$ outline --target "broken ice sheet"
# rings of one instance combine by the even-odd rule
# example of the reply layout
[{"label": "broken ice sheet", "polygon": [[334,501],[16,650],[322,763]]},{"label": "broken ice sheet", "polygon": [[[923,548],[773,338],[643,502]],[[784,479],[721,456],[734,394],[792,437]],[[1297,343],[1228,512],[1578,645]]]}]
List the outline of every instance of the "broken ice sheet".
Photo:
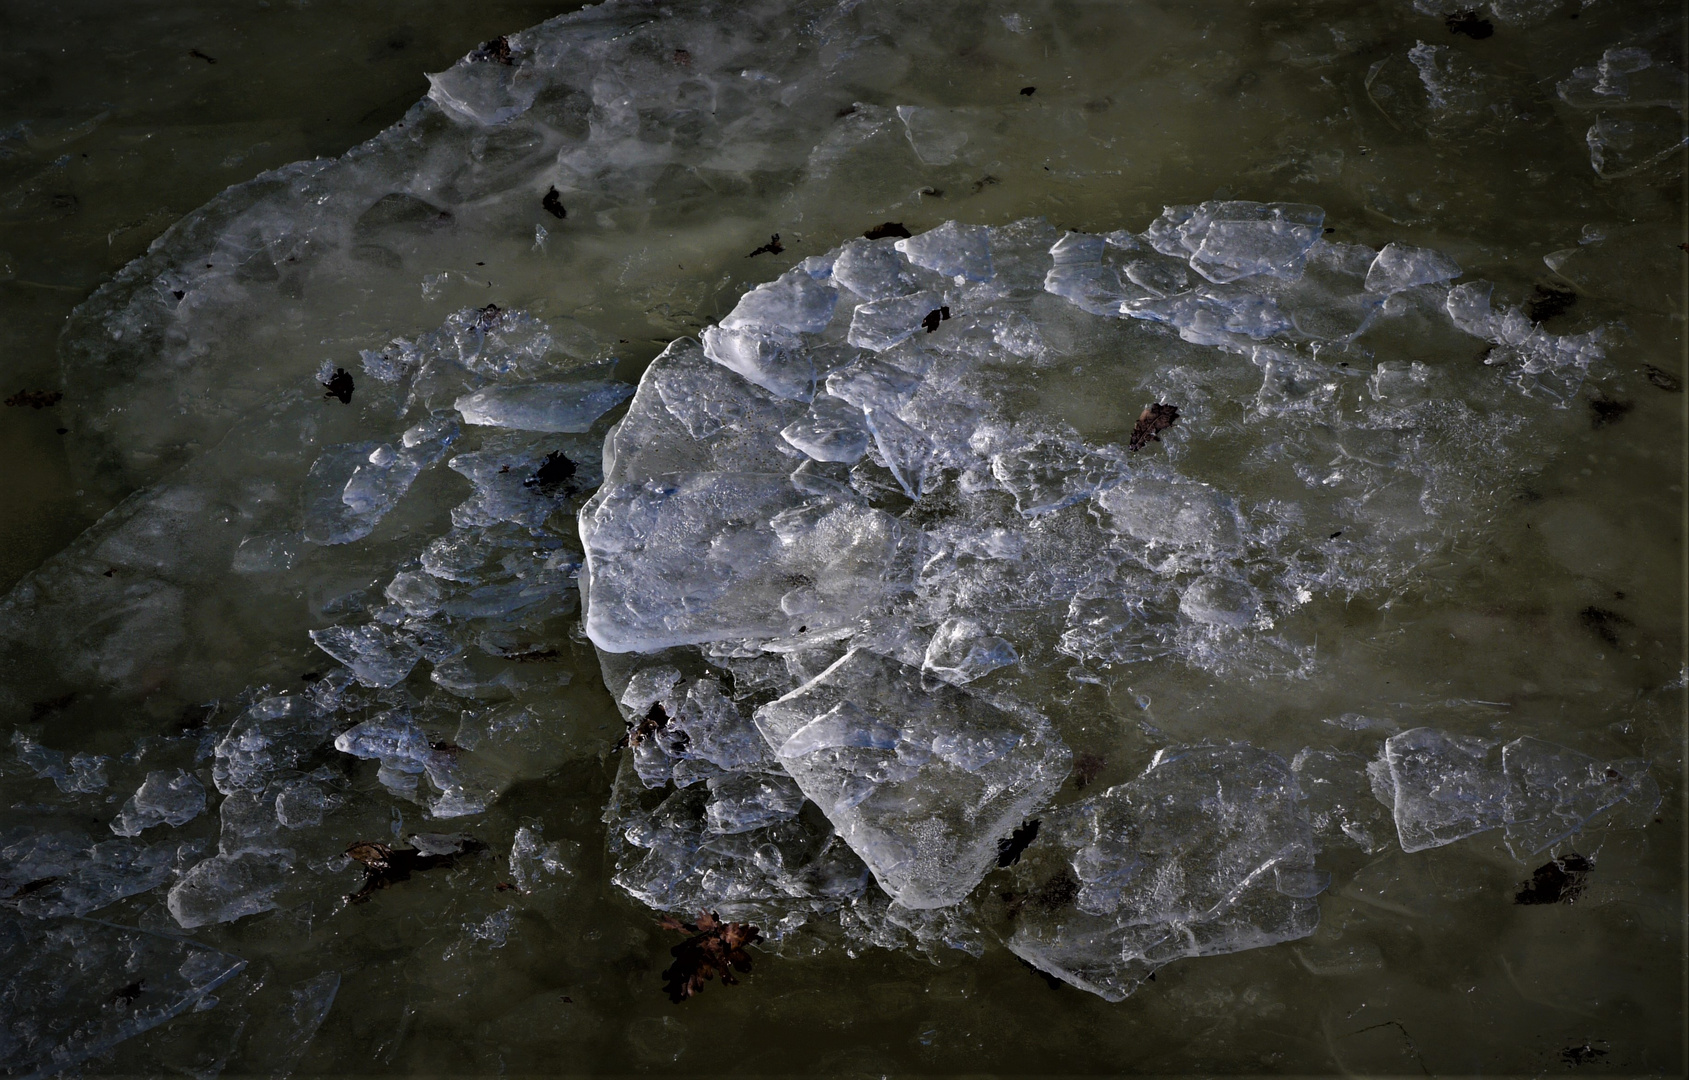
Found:
[{"label": "broken ice sheet", "polygon": [[74,1070],[79,1063],[105,1054],[120,1043],[184,1013],[242,970],[246,960],[191,940],[80,918],[31,919],[0,914],[0,968],[6,972],[6,993],[0,1011],[6,1037],[0,1040],[0,1067],[10,1075],[41,1077]]},{"label": "broken ice sheet", "polygon": [[124,804],[110,827],[118,836],[136,836],[149,827],[163,823],[178,827],[199,815],[205,809],[205,791],[198,778],[184,770],[152,770],[138,789]]},{"label": "broken ice sheet", "polygon": [[949,685],[924,686],[919,670],[860,648],[854,649],[807,684],[756,711],[757,727],[806,795],[820,807],[894,900],[913,909],[956,904],[972,890],[996,858],[996,844],[1053,793],[1069,770],[1070,754],[1044,719],[1029,712],[1010,713]]},{"label": "broken ice sheet", "polygon": [[1242,744],[1162,749],[1140,777],[1045,817],[1040,834],[1013,869],[1017,886],[1008,903],[1015,927],[1007,947],[1039,969],[1114,1002],[1128,996],[1159,967],[1178,958],[1233,952],[1306,937],[1317,927],[1319,910],[1314,898],[1327,880],[1313,868],[1313,835],[1291,766],[1274,754]]},{"label": "broken ice sheet", "polygon": [[1603,762],[1581,752],[1530,737],[1516,739],[1500,747],[1498,741],[1453,734],[1430,728],[1416,728],[1390,737],[1367,769],[1377,801],[1392,809],[1403,851],[1419,851],[1505,825],[1507,847],[1523,860],[1571,836],[1603,816],[1620,827],[1640,827],[1648,822],[1661,797],[1644,761]]}]

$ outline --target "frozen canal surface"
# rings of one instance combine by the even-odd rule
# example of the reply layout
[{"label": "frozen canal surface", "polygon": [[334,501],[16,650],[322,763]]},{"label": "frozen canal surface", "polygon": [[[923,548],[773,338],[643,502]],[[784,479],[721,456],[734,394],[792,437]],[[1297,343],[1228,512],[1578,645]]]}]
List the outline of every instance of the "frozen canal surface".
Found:
[{"label": "frozen canal surface", "polygon": [[[517,31],[550,9],[193,9],[91,34],[92,90],[65,81],[72,32],[29,22],[0,95],[0,311],[6,319],[7,546],[0,631],[0,1065],[9,1075],[435,1073],[1678,1073],[1683,1052],[1685,22],[1677,4],[1595,3],[860,3],[600,4]],[[302,116],[363,116],[328,130],[260,116],[265,94]],[[170,211],[161,176],[212,201]],[[423,55],[436,56],[423,100],[404,111]]]}]

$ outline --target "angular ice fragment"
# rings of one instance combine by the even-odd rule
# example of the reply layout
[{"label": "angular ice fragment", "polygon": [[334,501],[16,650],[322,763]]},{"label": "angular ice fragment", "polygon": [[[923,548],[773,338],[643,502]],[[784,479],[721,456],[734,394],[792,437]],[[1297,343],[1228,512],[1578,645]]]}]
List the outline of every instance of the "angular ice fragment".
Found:
[{"label": "angular ice fragment", "polygon": [[705,328],[701,335],[703,350],[708,358],[777,396],[807,402],[812,396],[817,375],[813,358],[795,333],[779,328],[745,325],[738,327],[713,326]]},{"label": "angular ice fragment", "polygon": [[453,405],[469,424],[550,433],[579,433],[589,431],[597,419],[633,394],[635,388],[625,383],[606,381],[581,381],[577,382],[549,382],[488,386],[457,399]]},{"label": "angular ice fragment", "polygon": [[969,134],[958,122],[959,115],[956,110],[914,106],[898,106],[896,110],[905,127],[905,134],[920,160],[927,165],[946,165],[952,163],[969,138]]},{"label": "angular ice fragment", "polygon": [[919,670],[857,647],[804,686],[757,710],[756,724],[805,794],[821,808],[896,901],[910,908],[944,907],[963,899],[995,861],[997,842],[1050,797],[1067,773],[1071,755],[1042,717],[1008,713],[944,683],[924,690]]},{"label": "angular ice fragment", "polygon": [[966,225],[953,221],[948,222],[915,236],[895,241],[895,247],[913,263],[945,276],[977,282],[990,281],[994,275],[988,229],[982,226]]},{"label": "angular ice fragment", "polygon": [[1234,549],[1241,543],[1237,514],[1229,497],[1204,483],[1137,477],[1103,491],[1097,498],[1097,505],[1106,513],[1109,527],[1150,545],[1197,551],[1222,551]]},{"label": "angular ice fragment", "polygon": [[289,864],[284,856],[249,852],[237,855],[216,855],[199,863],[189,870],[167,895],[167,907],[179,925],[186,929],[234,920],[277,908],[276,896],[286,881]]},{"label": "angular ice fragment", "polygon": [[1420,285],[1452,280],[1462,273],[1460,267],[1446,255],[1433,249],[1415,247],[1393,242],[1381,249],[1367,271],[1364,287],[1368,292],[1390,295]]},{"label": "angular ice fragment", "polygon": [[334,713],[317,709],[307,698],[296,695],[278,695],[257,702],[239,715],[216,746],[212,780],[218,790],[226,794],[242,791],[263,791],[274,776],[296,769],[309,755],[321,748],[335,722]]},{"label": "angular ice fragment", "polygon": [[1047,817],[1039,837],[1014,868],[1018,886],[1016,927],[1008,948],[1040,969],[1109,1000],[1123,1000],[1159,967],[1177,958],[1240,951],[1308,936],[1317,926],[1319,909],[1311,898],[1326,882],[1314,868],[1312,834],[1290,766],[1274,754],[1241,744],[1161,750],[1141,777]]},{"label": "angular ice fragment", "polygon": [[1660,792],[1643,760],[1604,762],[1580,752],[1525,736],[1502,747],[1502,764],[1506,782],[1506,842],[1516,857],[1525,860],[1566,839],[1603,814],[1621,807],[1628,812],[1626,823],[1646,824],[1661,800]]},{"label": "angular ice fragment", "polygon": [[925,652],[923,668],[952,683],[968,683],[994,670],[1017,663],[1019,658],[1012,645],[1003,638],[989,635],[981,624],[969,618],[952,618],[944,621],[936,628]]},{"label": "angular ice fragment", "polygon": [[328,447],[311,466],[302,490],[305,521],[303,537],[310,542],[327,545],[348,543],[366,537],[409,489],[421,470],[439,459],[458,433],[454,422],[429,422],[407,431],[399,448],[387,443],[366,442]]},{"label": "angular ice fragment", "polygon": [[743,833],[797,816],[805,797],[790,777],[777,773],[741,773],[728,776],[711,778],[707,784],[712,798],[705,811],[705,827],[708,832],[722,834]]},{"label": "angular ice fragment", "polygon": [[349,667],[362,685],[384,688],[397,685],[407,677],[423,653],[411,637],[374,623],[359,626],[333,626],[309,632],[311,639],[322,651]]},{"label": "angular ice fragment", "polygon": [[544,83],[543,77],[527,64],[467,59],[442,72],[426,74],[430,84],[428,98],[455,119],[485,126],[503,124],[521,115],[531,107]]},{"label": "angular ice fragment", "polygon": [[925,432],[903,421],[892,411],[871,407],[864,412],[866,422],[874,437],[876,445],[899,484],[909,498],[918,500],[924,492],[928,466],[933,458],[934,444]]},{"label": "angular ice fragment", "polygon": [[19,760],[33,771],[37,779],[51,779],[60,790],[67,793],[92,793],[103,789],[108,783],[104,770],[109,758],[80,752],[72,755],[67,766],[63,752],[50,750],[20,731],[14,731],[11,745]]},{"label": "angular ice fragment", "polygon": [[830,394],[818,394],[812,402],[810,412],[780,431],[782,438],[814,460],[854,464],[866,453],[870,434],[862,409]]},{"label": "angular ice fragment", "polygon": [[854,240],[844,245],[833,267],[833,277],[836,282],[869,301],[882,300],[915,292],[919,286],[908,261],[895,246],[896,240],[885,238],[878,240]]},{"label": "angular ice fragment", "polygon": [[[667,481],[605,485],[580,514],[581,537],[586,551],[587,633],[598,646],[610,652],[641,651],[727,639],[780,638],[802,631],[811,637],[852,623],[862,612],[904,587],[912,574],[913,540],[900,522],[879,510],[805,498],[784,475],[767,476],[706,473]],[[802,508],[817,512],[807,526],[782,538],[772,524],[783,512]],[[808,583],[794,590],[794,578]]]},{"label": "angular ice fragment", "polygon": [[991,472],[1001,486],[1014,496],[1018,511],[1026,517],[1038,516],[1084,500],[1119,483],[1125,472],[1124,463],[1112,456],[1096,452],[1075,443],[1045,438],[999,452],[991,458]]},{"label": "angular ice fragment", "polygon": [[1262,274],[1293,281],[1302,275],[1308,250],[1320,236],[1324,218],[1321,208],[1300,204],[1223,201],[1168,208],[1145,232],[1145,239],[1161,253],[1187,257],[1192,268],[1212,282],[1224,283]]},{"label": "angular ice fragment", "polygon": [[199,779],[182,769],[151,771],[136,792],[127,800],[110,826],[112,832],[120,836],[137,836],[145,829],[161,823],[179,826],[198,816],[205,809],[205,791]]},{"label": "angular ice fragment", "polygon": [[1384,742],[1378,761],[1369,766],[1378,800],[1392,808],[1402,850],[1412,852],[1446,844],[1502,825],[1507,817],[1504,802],[1507,790],[1498,762],[1489,761],[1496,742],[1422,727],[1399,733]]},{"label": "angular ice fragment", "polygon": [[837,288],[801,270],[792,270],[782,275],[774,281],[762,284],[744,294],[730,314],[721,320],[720,325],[725,330],[748,328],[779,328],[792,333],[815,334],[825,329],[830,321],[839,296]]},{"label": "angular ice fragment", "polygon": [[879,352],[889,349],[922,330],[922,324],[929,314],[946,306],[946,298],[940,293],[928,290],[872,301],[859,305],[853,312],[847,339],[850,345]]}]

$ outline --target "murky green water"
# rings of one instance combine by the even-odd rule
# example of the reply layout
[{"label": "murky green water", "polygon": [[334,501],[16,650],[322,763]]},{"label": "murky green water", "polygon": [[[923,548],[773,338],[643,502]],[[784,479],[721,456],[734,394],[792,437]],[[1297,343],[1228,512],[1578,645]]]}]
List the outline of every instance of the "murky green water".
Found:
[{"label": "murky green water", "polygon": [[[503,83],[475,102],[524,105],[513,120],[410,107],[467,49],[565,11],[570,5],[182,5],[144,15],[94,4],[0,13],[0,392],[63,391],[56,405],[0,409],[0,582],[0,725],[22,733],[0,760],[5,877],[7,1066],[29,1075],[55,1046],[90,1046],[89,1074],[617,1073],[1678,1073],[1684,1060],[1684,289],[1683,18],[1669,3],[1498,3],[1468,18],[1391,3],[912,5],[614,6],[513,39],[519,62],[549,71],[532,97]],[[1326,847],[1318,930],[1293,943],[1174,962],[1119,1004],[1045,978],[1005,948],[1017,871],[993,871],[961,908],[982,956],[890,928],[878,888],[763,945],[743,982],[672,1005],[661,990],[675,935],[610,879],[632,781],[600,655],[580,630],[573,496],[523,527],[548,599],[537,607],[441,620],[476,641],[465,673],[432,656],[394,686],[356,685],[307,633],[370,622],[473,489],[463,473],[434,464],[364,538],[332,546],[301,541],[300,491],[325,447],[398,437],[408,399],[358,360],[490,303],[547,321],[549,369],[577,373],[600,361],[631,383],[670,341],[721,320],[746,290],[890,220],[918,233],[949,220],[993,226],[1041,215],[1059,230],[1141,232],[1166,206],[1226,199],[1319,205],[1326,242],[1434,247],[1562,338],[1601,331],[1601,353],[1564,399],[1470,395],[1487,415],[1518,412],[1521,435],[1463,455],[1458,424],[1411,443],[1471,505],[1449,505],[1404,570],[1322,593],[1282,621],[1306,666],[1159,658],[981,685],[1027,696],[1094,765],[1085,796],[1138,775],[1163,746],[1238,739],[1289,757],[1312,744],[1371,758],[1390,731],[1425,725],[1502,741],[1530,735],[1607,760],[1645,759],[1664,796],[1652,819],[1582,833],[1530,862],[1513,858],[1495,830],[1423,852]],[[245,836],[226,777],[230,730],[256,701],[333,692],[322,729],[254,749],[310,808],[264,812],[287,863],[254,914],[188,927],[167,900],[196,865]],[[489,805],[462,816],[332,745],[336,733],[397,709],[478,777]],[[19,853],[44,834],[85,853],[152,770],[188,770],[211,795],[207,813],[140,834],[142,870],[96,874],[84,854],[29,864]],[[1273,460],[1307,451],[1294,437],[1237,461],[1261,376],[1186,402],[1190,474],[1265,500]],[[1466,388],[1500,375],[1483,340],[1408,320],[1359,339],[1353,363],[1418,359]],[[340,854],[356,840],[400,845],[416,833],[461,834],[487,847],[349,905],[363,872]],[[1026,413],[1059,415],[1088,438],[1136,415],[1139,393],[1073,367],[1051,367]],[[1576,850],[1596,863],[1577,903],[1521,906],[1514,895],[1548,856]],[[589,464],[616,410],[589,431],[517,448],[470,428],[452,452],[568,455]],[[218,193],[291,161],[336,155],[388,129],[341,162]],[[323,362],[357,377],[352,404],[322,399]],[[77,900],[72,884],[136,882],[127,895]],[[557,846],[547,858],[513,858],[523,834]],[[193,937],[207,953],[114,928]],[[55,1005],[30,1004],[37,983],[62,989]],[[747,907],[773,939],[774,903]]]}]

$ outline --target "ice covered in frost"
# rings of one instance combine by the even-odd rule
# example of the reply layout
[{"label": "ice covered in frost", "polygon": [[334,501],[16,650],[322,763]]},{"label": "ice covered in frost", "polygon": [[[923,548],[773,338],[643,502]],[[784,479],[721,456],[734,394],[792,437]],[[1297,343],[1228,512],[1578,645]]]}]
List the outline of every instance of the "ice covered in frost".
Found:
[{"label": "ice covered in frost", "polygon": [[1039,969],[1110,1000],[1124,999],[1159,967],[1179,958],[1233,952],[1305,937],[1317,927],[1319,910],[1314,898],[1329,880],[1314,868],[1314,839],[1300,788],[1289,764],[1275,754],[1242,744],[1162,749],[1140,777],[1070,806],[1045,820],[1035,841],[1015,866],[1016,891],[1008,897],[1016,923],[1008,948]]}]

